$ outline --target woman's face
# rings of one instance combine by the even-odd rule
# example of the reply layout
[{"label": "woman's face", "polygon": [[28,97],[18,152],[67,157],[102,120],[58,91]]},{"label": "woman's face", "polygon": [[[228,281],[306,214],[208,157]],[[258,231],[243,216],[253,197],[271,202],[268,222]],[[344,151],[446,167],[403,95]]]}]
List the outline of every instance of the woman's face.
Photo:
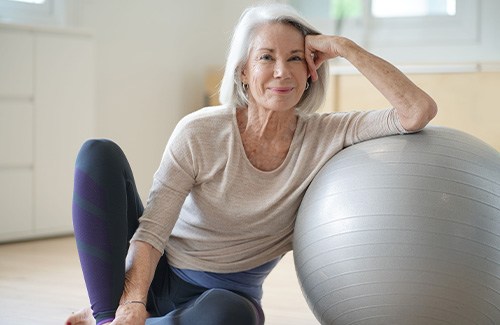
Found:
[{"label": "woman's face", "polygon": [[305,60],[304,37],[302,33],[291,25],[279,23],[264,24],[256,30],[249,54],[249,58],[242,71],[241,78],[242,82],[249,85],[247,92],[250,105],[255,105],[260,108],[277,111],[284,111],[294,108],[300,100],[305,89],[308,76],[307,64]]}]

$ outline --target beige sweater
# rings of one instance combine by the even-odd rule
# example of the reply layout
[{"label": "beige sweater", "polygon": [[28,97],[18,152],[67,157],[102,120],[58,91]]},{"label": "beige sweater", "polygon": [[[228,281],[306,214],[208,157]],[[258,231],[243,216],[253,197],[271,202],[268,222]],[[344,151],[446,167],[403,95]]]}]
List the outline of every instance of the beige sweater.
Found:
[{"label": "beige sweater", "polygon": [[365,112],[299,115],[297,126],[286,160],[275,170],[267,172],[256,169],[248,160],[242,144],[236,120],[236,109],[218,106],[204,108],[187,116],[180,121],[169,140],[160,165],[155,175],[145,211],[140,220],[140,226],[132,239],[147,242],[161,252],[166,251],[171,265],[180,268],[224,273],[244,271],[256,267],[277,257],[292,249],[292,236],[296,214],[306,189],[322,166],[334,155],[346,146],[368,139],[405,132],[398,119],[394,109]]}]

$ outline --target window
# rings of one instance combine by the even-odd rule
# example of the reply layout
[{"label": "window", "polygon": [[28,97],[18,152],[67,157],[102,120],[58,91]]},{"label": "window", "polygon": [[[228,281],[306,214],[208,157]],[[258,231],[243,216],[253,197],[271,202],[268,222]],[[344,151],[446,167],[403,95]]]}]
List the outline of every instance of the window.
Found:
[{"label": "window", "polygon": [[[440,53],[444,53],[447,46],[475,46],[479,41],[479,0],[319,0],[315,1],[303,0],[289,0],[288,2],[300,11],[317,27],[324,33],[342,35],[352,39],[364,47],[392,59],[416,62],[422,58],[424,53],[428,60],[432,60],[432,56],[438,48],[442,49]],[[426,48],[432,48],[432,53],[424,52]]]},{"label": "window", "polygon": [[0,22],[5,23],[10,23],[36,25],[44,25],[61,26],[65,25],[67,20],[66,13],[72,1],[62,0],[0,0]]},{"label": "window", "polygon": [[414,0],[410,1],[392,0],[372,0],[371,5],[371,14],[377,18],[400,17],[414,17],[437,16],[455,16],[456,12],[456,0]]},{"label": "window", "polygon": [[470,0],[458,0],[454,1],[440,0],[406,0],[407,3],[413,2],[413,6],[400,7],[399,13],[394,10],[381,10],[375,7],[376,4],[393,2],[390,0],[372,0],[372,16],[370,20],[367,38],[380,46],[389,46],[397,44],[407,46],[414,44],[422,46],[441,44],[455,44],[459,42],[472,44],[478,40],[478,28],[479,6],[478,1]]},{"label": "window", "polygon": [[9,0],[7,1],[18,2],[28,3],[37,4],[42,4],[47,1],[45,0]]}]

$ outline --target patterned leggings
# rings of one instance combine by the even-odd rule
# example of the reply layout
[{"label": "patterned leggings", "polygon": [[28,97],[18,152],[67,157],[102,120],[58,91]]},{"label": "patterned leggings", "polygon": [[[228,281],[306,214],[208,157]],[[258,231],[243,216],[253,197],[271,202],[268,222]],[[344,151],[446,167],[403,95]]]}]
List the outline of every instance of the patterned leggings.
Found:
[{"label": "patterned leggings", "polygon": [[[108,140],[88,140],[82,147],[78,155],[76,163],[73,202],[73,221],[77,246],[84,277],[91,305],[97,324],[112,320],[118,305],[124,287],[125,267],[125,260],[130,240],[138,226],[138,218],[143,214],[143,206],[139,197],[130,166],[122,150],[114,143]],[[249,298],[231,291],[214,288],[208,289],[190,284],[177,277],[170,269],[165,255],[163,255],[157,267],[148,295],[147,308],[152,317],[147,320],[146,325],[167,324],[178,325],[187,324],[191,325],[202,324],[264,324],[264,316],[261,308]]]}]

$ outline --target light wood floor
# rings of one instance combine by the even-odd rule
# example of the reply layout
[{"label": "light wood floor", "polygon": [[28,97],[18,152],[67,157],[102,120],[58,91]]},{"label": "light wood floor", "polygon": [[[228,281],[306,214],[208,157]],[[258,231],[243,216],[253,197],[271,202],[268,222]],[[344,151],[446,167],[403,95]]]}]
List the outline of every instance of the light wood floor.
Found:
[{"label": "light wood floor", "polygon": [[[0,324],[4,325],[19,324],[53,325],[63,324],[67,315],[89,304],[86,294],[83,278],[80,267],[73,237],[60,238],[0,245]],[[277,325],[289,325],[318,324],[308,307],[301,293],[294,270],[292,253],[285,257],[265,282],[263,304],[267,319],[266,324]]]}]

